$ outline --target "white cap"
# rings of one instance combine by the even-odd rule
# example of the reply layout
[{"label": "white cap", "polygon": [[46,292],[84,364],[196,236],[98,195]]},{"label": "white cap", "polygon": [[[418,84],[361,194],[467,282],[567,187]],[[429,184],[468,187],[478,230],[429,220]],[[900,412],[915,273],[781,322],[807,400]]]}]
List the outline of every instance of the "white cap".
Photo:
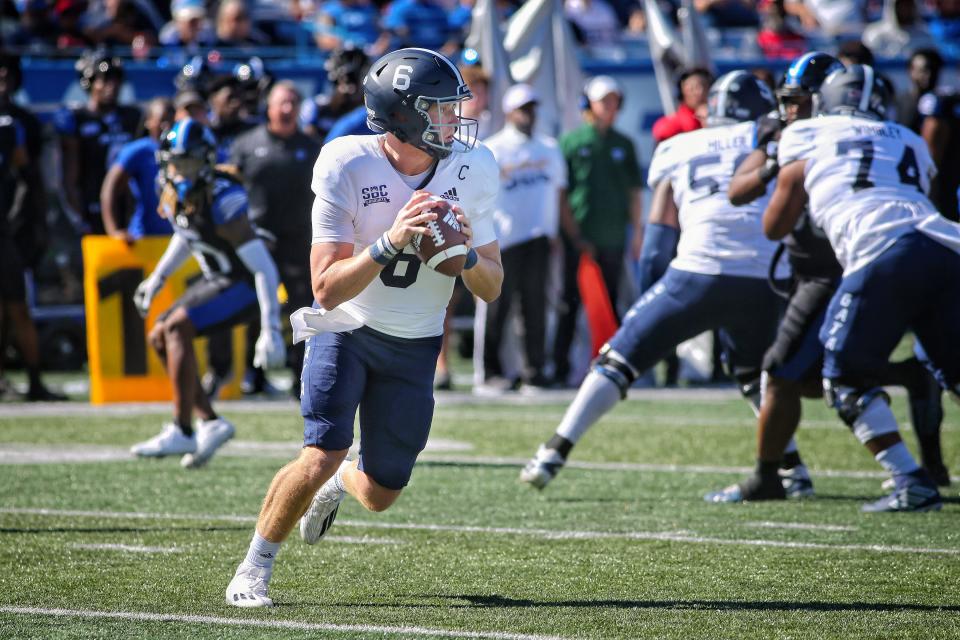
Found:
[{"label": "white cap", "polygon": [[528,84],[521,83],[511,86],[505,93],[502,100],[502,109],[505,114],[513,111],[530,103],[534,103],[539,102],[539,98],[535,90]]},{"label": "white cap", "polygon": [[598,102],[608,95],[612,93],[622,97],[623,93],[617,81],[611,77],[606,75],[601,75],[593,78],[585,85],[584,91],[588,99],[592,102]]}]

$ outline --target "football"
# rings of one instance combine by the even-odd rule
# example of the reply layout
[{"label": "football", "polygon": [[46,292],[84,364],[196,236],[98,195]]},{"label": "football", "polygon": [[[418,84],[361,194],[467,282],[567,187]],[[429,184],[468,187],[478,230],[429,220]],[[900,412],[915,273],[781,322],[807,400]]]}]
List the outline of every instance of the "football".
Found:
[{"label": "football", "polygon": [[412,244],[417,255],[426,266],[438,272],[451,277],[456,277],[462,272],[468,251],[465,243],[468,237],[464,234],[454,211],[446,201],[438,200],[430,210],[438,214],[438,219],[425,223],[432,235],[415,235]]}]

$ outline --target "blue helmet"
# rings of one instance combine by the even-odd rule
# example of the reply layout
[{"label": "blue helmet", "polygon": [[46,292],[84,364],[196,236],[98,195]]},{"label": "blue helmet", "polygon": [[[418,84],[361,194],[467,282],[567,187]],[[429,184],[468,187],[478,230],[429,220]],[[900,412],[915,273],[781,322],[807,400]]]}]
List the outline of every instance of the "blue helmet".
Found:
[{"label": "blue helmet", "polygon": [[707,122],[709,126],[723,125],[754,120],[774,109],[777,105],[773,94],[767,85],[749,72],[738,70],[723,75],[712,84],[708,94],[708,115]]},{"label": "blue helmet", "polygon": [[874,70],[870,65],[853,65],[833,72],[825,79],[819,90],[814,96],[814,115],[852,115],[879,120],[888,120],[893,92],[889,82]]},{"label": "blue helmet", "polygon": [[841,62],[832,56],[823,52],[813,51],[804,54],[793,61],[788,68],[776,92],[778,98],[797,96],[810,96],[819,89],[826,77],[834,71],[844,68]]},{"label": "blue helmet", "polygon": [[[367,111],[367,125],[372,131],[393,134],[401,141],[412,145],[438,159],[446,158],[452,152],[469,151],[476,144],[477,120],[462,117],[460,109],[463,102],[473,97],[455,65],[442,55],[426,49],[406,48],[389,53],[374,62],[363,80],[364,101]],[[443,123],[437,119],[441,109],[452,105],[456,110],[455,121]],[[434,113],[430,114],[431,107],[436,107]],[[452,130],[453,136],[444,135]]]},{"label": "blue helmet", "polygon": [[185,176],[181,174],[173,178],[174,183],[181,198],[185,197],[195,186],[209,182],[213,176],[213,171],[216,161],[216,140],[210,129],[198,121],[191,118],[185,118],[178,121],[161,137],[157,154],[157,161],[161,168],[161,175],[167,177],[167,164],[183,159],[194,159],[198,161],[198,170],[195,176]]}]

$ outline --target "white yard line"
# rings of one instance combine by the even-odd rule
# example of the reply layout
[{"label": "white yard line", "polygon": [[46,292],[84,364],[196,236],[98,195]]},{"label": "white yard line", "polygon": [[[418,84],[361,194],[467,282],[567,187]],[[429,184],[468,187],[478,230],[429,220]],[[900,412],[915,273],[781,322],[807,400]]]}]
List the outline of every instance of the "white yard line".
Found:
[{"label": "white yard line", "polygon": [[320,623],[279,620],[265,620],[253,618],[231,618],[215,616],[187,615],[141,612],[117,612],[47,608],[1,606],[0,613],[31,616],[46,616],[62,618],[108,619],[139,622],[174,622],[218,626],[251,627],[270,629],[346,633],[362,633],[401,636],[420,636],[499,640],[565,640],[561,637],[503,632],[459,631],[423,627]]},{"label": "white yard line", "polygon": [[[421,531],[525,536],[549,540],[589,540],[616,539],[779,548],[842,551],[869,551],[883,553],[933,554],[960,555],[960,548],[935,548],[872,544],[839,544],[774,540],[721,538],[695,535],[687,532],[615,532],[537,529],[513,527],[488,527],[465,525],[452,525],[417,523],[399,523],[337,520],[338,526],[372,529]],[[0,514],[37,515],[59,517],[89,517],[131,519],[183,520],[246,522],[252,523],[256,520],[255,516],[199,514],[95,511],[19,508],[0,508]]]},{"label": "white yard line", "polygon": [[759,521],[761,522],[746,522],[743,526],[761,528],[820,531],[837,532],[850,532],[857,531],[859,527],[853,526],[817,524],[788,522]]},{"label": "white yard line", "polygon": [[71,549],[90,550],[118,551],[136,553],[181,553],[182,549],[174,547],[159,547],[110,543],[91,544],[76,543],[68,545]]},{"label": "white yard line", "polygon": [[[699,474],[745,474],[754,471],[753,467],[699,465],[685,465],[619,462],[594,462],[573,460],[566,463],[564,467],[597,471],[624,471]],[[444,464],[458,464],[484,466],[524,466],[530,458],[486,456],[428,455],[424,454],[419,459]],[[837,470],[812,468],[811,473],[814,479],[821,477],[863,479],[886,479],[890,477],[888,473],[880,471]],[[953,482],[960,482],[960,476],[951,476]]]},{"label": "white yard line", "polygon": [[[68,448],[20,443],[0,444],[0,464],[76,463],[122,461],[135,461],[126,448],[100,445],[73,445]],[[753,467],[701,465],[685,465],[623,462],[594,462],[573,460],[566,464],[566,468],[614,472],[647,472],[693,474],[747,474],[753,471]],[[471,445],[454,441],[430,440],[420,459],[426,462],[445,464],[502,467],[523,467],[529,459],[518,457],[454,455],[438,452],[463,450]],[[283,459],[291,457],[302,446],[295,442],[261,442],[240,440],[228,443],[218,455]],[[813,477],[865,479],[886,479],[890,475],[881,471],[836,470],[813,468]],[[960,476],[952,476],[953,482],[960,482]]]}]

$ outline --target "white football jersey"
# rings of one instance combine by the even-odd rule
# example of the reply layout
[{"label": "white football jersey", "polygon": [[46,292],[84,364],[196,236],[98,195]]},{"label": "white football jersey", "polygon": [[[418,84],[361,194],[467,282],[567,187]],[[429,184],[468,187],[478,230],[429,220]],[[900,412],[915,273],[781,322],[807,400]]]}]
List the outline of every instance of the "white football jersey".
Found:
[{"label": "white football jersey", "polygon": [[501,191],[494,217],[496,232],[502,249],[539,237],[557,237],[559,224],[559,190],[567,187],[567,167],[561,151],[553,139],[539,136],[529,137],[509,125],[483,142],[493,154],[500,168],[501,180]]},{"label": "white football jersey", "polygon": [[806,160],[804,185],[809,197],[809,213],[814,222],[825,231],[846,274],[856,271],[870,262],[903,235],[917,229],[954,248],[960,245],[960,227],[941,217],[926,195],[936,171],[925,141],[909,129],[898,124],[845,115],[831,115],[797,122],[784,130],[778,148],[778,158],[781,168],[796,160]]},{"label": "white football jersey", "polygon": [[[344,136],[323,146],[314,168],[312,188],[316,196],[312,211],[313,243],[330,242],[353,243],[355,256],[364,251],[391,227],[398,213],[415,191],[388,161],[380,145],[381,136]],[[359,295],[339,305],[367,326],[386,334],[403,338],[418,338],[442,335],[445,311],[456,280],[425,267],[416,256],[412,246],[408,246]],[[424,189],[462,209],[471,222],[474,248],[497,241],[492,218],[499,190],[499,170],[491,152],[480,143],[467,153],[454,153],[440,162],[433,177]]]},{"label": "white football jersey", "polygon": [[[734,206],[728,200],[727,189],[736,168],[754,148],[755,122],[746,122],[733,125],[712,127],[678,135],[663,142],[657,147],[648,172],[648,184],[653,189],[662,179],[670,180],[674,199],[679,211],[680,235],[677,255],[669,266],[678,269],[701,274],[765,278],[777,245],[763,236],[761,220],[769,198],[769,193],[744,206]],[[784,260],[778,266],[777,277],[788,277],[790,268]]]}]

